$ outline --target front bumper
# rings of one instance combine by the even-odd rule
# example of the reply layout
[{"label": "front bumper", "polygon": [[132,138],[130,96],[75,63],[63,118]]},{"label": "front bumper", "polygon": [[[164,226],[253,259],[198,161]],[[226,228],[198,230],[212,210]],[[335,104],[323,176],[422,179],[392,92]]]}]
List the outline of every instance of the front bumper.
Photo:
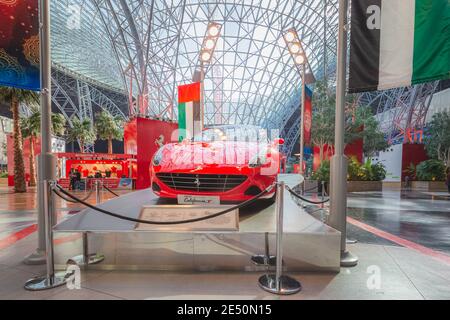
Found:
[{"label": "front bumper", "polygon": [[[276,180],[276,176],[261,175],[257,169],[251,170],[252,172],[246,174],[247,178],[243,183],[232,189],[224,192],[207,192],[188,190],[176,190],[170,187],[158,178],[154,169],[151,170],[151,183],[153,191],[158,197],[176,199],[180,195],[207,196],[219,196],[221,201],[240,202],[254,198],[259,193],[271,186]],[[275,188],[274,187],[270,192],[261,198],[272,198],[275,192]],[[208,172],[202,172],[205,174],[211,174]],[[228,175],[232,175],[234,173],[227,173]],[[184,173],[182,172],[173,172],[176,173]],[[192,172],[184,172],[189,174]],[[202,173],[197,173],[201,175]]]}]

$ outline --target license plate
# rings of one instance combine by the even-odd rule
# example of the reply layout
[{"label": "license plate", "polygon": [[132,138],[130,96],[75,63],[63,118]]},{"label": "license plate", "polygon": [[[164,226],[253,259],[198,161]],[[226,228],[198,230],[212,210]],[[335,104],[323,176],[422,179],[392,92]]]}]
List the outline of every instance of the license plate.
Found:
[{"label": "license plate", "polygon": [[193,205],[220,205],[220,197],[218,196],[207,196],[187,195],[179,195],[177,196],[178,204]]}]

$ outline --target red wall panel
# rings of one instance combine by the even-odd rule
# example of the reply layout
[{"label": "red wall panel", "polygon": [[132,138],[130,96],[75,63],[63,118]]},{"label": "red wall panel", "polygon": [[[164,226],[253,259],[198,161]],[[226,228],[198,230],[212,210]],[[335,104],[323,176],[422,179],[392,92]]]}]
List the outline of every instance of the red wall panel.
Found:
[{"label": "red wall panel", "polygon": [[[178,128],[178,124],[157,120],[142,118],[137,118],[130,121],[125,127],[124,137],[125,153],[136,154],[137,162],[136,185],[136,189],[144,189],[150,187],[150,176],[149,172],[151,160],[154,154],[159,148],[159,146],[156,142],[159,137],[163,135],[165,144],[172,142],[176,142],[178,136],[173,134]],[[172,141],[172,136],[175,136],[175,140]]]},{"label": "red wall panel", "polygon": [[[362,163],[363,159],[363,140],[359,139],[350,144],[347,145],[344,151],[345,155],[349,157],[356,157],[357,160]],[[314,159],[313,162],[313,170],[317,170],[320,165],[320,147],[314,145],[313,152]],[[325,145],[323,155],[324,153],[324,160],[328,160],[332,157],[334,153],[334,149],[327,146],[329,145]]]},{"label": "red wall panel", "polygon": [[420,163],[429,159],[425,149],[425,145],[423,144],[411,144],[407,143],[409,144],[403,144],[402,161],[402,181],[403,181],[406,175],[405,171],[412,162],[415,166],[416,165]]}]

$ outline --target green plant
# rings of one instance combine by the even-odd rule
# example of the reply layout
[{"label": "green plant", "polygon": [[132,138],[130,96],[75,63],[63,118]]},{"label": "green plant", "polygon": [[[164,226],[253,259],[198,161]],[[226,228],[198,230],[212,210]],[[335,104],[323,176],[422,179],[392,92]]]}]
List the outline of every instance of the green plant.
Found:
[{"label": "green plant", "polygon": [[81,121],[77,118],[72,119],[72,128],[69,130],[67,138],[68,142],[78,141],[80,147],[80,151],[84,153],[84,148],[86,144],[94,143],[96,139],[96,134],[94,129],[91,125],[90,119],[84,119]]},{"label": "green plant", "polygon": [[0,174],[0,178],[8,178],[8,173],[6,172],[1,172]]},{"label": "green plant", "polygon": [[[348,172],[347,177],[349,181],[383,181],[386,177],[386,171],[385,166],[381,163],[374,164],[369,160],[362,164],[354,157],[349,159]],[[328,182],[330,178],[330,161],[324,161],[318,169],[318,170],[313,173],[312,179],[320,181],[324,181]]]},{"label": "green plant", "polygon": [[348,180],[353,181],[357,181],[362,180],[361,165],[355,157],[351,157],[349,160],[347,176]]},{"label": "green plant", "polygon": [[425,148],[429,156],[433,159],[442,161],[447,168],[450,168],[450,112],[439,112],[434,115],[431,122],[427,125],[428,127],[428,134],[425,140]]},{"label": "green plant", "polygon": [[330,181],[330,162],[328,161],[323,161],[318,169],[314,172],[313,171],[312,178],[314,180],[328,182]]},{"label": "green plant", "polygon": [[383,181],[386,177],[386,171],[385,167],[382,163],[372,164],[371,159],[367,160],[364,164],[361,164],[356,158],[352,157],[349,162],[348,171],[348,181]]},{"label": "green plant", "polygon": [[403,171],[406,175],[407,176],[409,177],[410,181],[413,181],[417,179],[416,172],[416,165],[415,167],[414,163],[410,163],[410,165],[404,170]]},{"label": "green plant", "polygon": [[325,145],[331,145],[334,143],[335,101],[332,91],[327,85],[325,81],[317,81],[315,86],[312,104],[314,109],[313,112],[311,134],[312,143],[319,147],[320,153],[319,157],[321,162],[324,160],[324,149]]},{"label": "green plant", "polygon": [[443,161],[432,159],[420,163],[416,168],[417,172],[417,176],[418,180],[423,181],[445,181],[446,177],[445,170],[446,172],[446,167]]},{"label": "green plant", "polygon": [[[40,133],[41,123],[41,115],[40,110],[36,105],[30,108],[31,112],[29,116],[21,119],[20,124],[22,134],[23,138],[30,138],[30,149],[29,164],[30,179],[29,186],[36,186],[36,179],[35,156],[35,143],[37,138]],[[63,135],[65,131],[66,120],[62,114],[52,113],[51,116],[51,130],[54,135]]]},{"label": "green plant", "polygon": [[387,172],[385,167],[382,163],[379,163],[372,165],[372,181],[383,181],[386,177]]},{"label": "green plant", "polygon": [[[364,155],[369,158],[379,151],[384,151],[388,146],[384,134],[379,127],[379,123],[374,116],[371,108],[367,106],[358,106],[358,100],[355,95],[347,95],[346,100],[345,125],[345,144],[350,144],[360,139],[363,140]],[[334,90],[323,81],[318,81],[315,85],[313,99],[313,113],[311,133],[312,143],[319,147],[319,157],[321,162],[324,158],[324,148],[327,144],[329,147],[334,145],[335,113],[335,104],[336,102]]]},{"label": "green plant", "polygon": [[100,139],[108,141],[108,153],[111,154],[113,153],[113,147],[112,142],[114,139],[119,140],[123,140],[123,128],[122,130],[123,122],[120,117],[114,117],[108,112],[103,111],[96,115],[96,130]]},{"label": "green plant", "polygon": [[17,193],[25,193],[26,191],[25,169],[23,157],[23,148],[22,133],[20,127],[20,118],[19,107],[20,103],[32,104],[37,103],[38,99],[37,93],[28,90],[6,87],[0,87],[0,100],[10,104],[10,109],[12,113],[13,119],[14,163],[14,191]]}]

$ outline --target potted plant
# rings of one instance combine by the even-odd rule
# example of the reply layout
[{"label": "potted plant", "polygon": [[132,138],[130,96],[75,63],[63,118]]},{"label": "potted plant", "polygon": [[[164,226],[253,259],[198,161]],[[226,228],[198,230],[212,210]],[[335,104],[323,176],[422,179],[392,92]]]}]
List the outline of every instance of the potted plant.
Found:
[{"label": "potted plant", "polygon": [[416,171],[417,181],[414,181],[412,184],[413,189],[419,190],[434,191],[445,191],[446,189],[445,183],[446,175],[446,167],[443,161],[438,160],[434,159],[430,159],[422,162],[416,166]]}]

